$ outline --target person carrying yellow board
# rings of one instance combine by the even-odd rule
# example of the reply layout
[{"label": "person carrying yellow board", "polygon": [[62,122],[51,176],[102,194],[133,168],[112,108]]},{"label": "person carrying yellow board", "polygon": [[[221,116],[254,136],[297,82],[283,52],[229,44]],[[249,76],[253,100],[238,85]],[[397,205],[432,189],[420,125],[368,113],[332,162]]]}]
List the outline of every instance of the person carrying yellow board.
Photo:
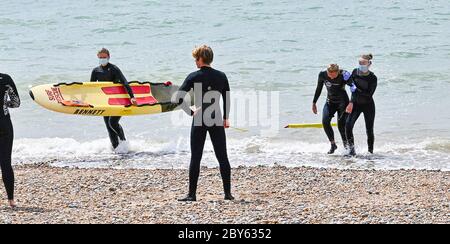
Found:
[{"label": "person carrying yellow board", "polygon": [[[111,56],[109,50],[103,47],[97,54],[99,61],[100,66],[96,67],[92,72],[90,81],[93,82],[111,81],[111,82],[123,84],[128,93],[130,97],[130,100],[133,105],[137,105],[137,101],[129,84],[127,80],[119,68],[113,64],[110,63]],[[114,116],[112,117],[104,117],[104,119],[111,142],[114,149],[118,148],[121,142],[125,142],[126,138],[123,129],[119,123],[121,116]]]}]

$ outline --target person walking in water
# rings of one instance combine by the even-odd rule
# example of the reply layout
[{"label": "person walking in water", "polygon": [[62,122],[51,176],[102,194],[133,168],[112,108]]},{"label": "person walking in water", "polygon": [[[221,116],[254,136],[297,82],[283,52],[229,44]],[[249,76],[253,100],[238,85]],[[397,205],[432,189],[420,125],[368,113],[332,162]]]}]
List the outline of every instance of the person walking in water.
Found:
[{"label": "person walking in water", "polygon": [[[92,72],[90,82],[99,82],[106,81],[123,84],[129,95],[132,104],[137,106],[137,101],[129,84],[127,80],[119,68],[113,64],[110,63],[111,56],[109,50],[104,48],[99,51],[97,55],[99,60],[100,66],[96,67]],[[114,149],[117,149],[121,142],[125,142],[126,138],[123,129],[119,123],[121,118],[122,117],[116,116],[111,117],[104,117],[104,122],[105,122],[110,139],[112,145]]]},{"label": "person walking in water", "polygon": [[378,78],[370,69],[372,65],[373,55],[371,54],[365,54],[360,57],[359,62],[359,67],[353,71],[351,78],[354,85],[351,101],[347,108],[347,113],[350,114],[347,120],[346,127],[346,133],[350,149],[349,156],[356,156],[354,137],[353,132],[354,127],[361,114],[364,114],[366,129],[368,140],[368,150],[372,155],[374,152],[374,145],[375,141],[374,128],[376,109],[375,103],[373,97],[377,88]]},{"label": "person walking in water", "polygon": [[[225,200],[235,200],[231,193],[231,167],[228,159],[225,129],[230,127],[229,115],[230,113],[230,88],[228,78],[223,72],[216,70],[211,67],[214,57],[213,50],[208,46],[204,45],[195,49],[193,53],[198,70],[187,77],[184,83],[180,88],[180,93],[185,94],[193,89],[195,94],[195,107],[192,111],[187,105],[183,108],[188,114],[194,117],[191,132],[191,158],[189,174],[189,193],[187,197],[179,200],[185,202],[196,201],[197,188],[200,171],[200,166],[207,134],[209,133],[214,149],[217,158],[220,164],[220,170],[223,181],[223,185],[225,194]],[[222,97],[224,102],[223,117],[220,106],[220,99]],[[183,102],[183,98],[179,99]]]},{"label": "person walking in water", "polygon": [[14,189],[15,179],[12,164],[12,152],[14,136],[13,126],[10,117],[9,108],[18,108],[21,103],[17,89],[14,82],[10,76],[5,74],[0,74],[0,93],[2,96],[0,99],[0,165],[2,173],[2,178],[5,186],[9,204],[13,208],[17,206],[14,200]]},{"label": "person walking in water", "polygon": [[327,154],[334,154],[338,147],[335,140],[335,134],[331,122],[337,112],[338,118],[338,126],[343,142],[345,148],[347,149],[348,145],[347,138],[345,132],[345,126],[347,118],[346,109],[350,99],[345,89],[346,85],[350,85],[350,78],[351,74],[348,72],[340,69],[339,65],[335,64],[330,64],[327,69],[319,74],[318,82],[313,102],[312,110],[314,114],[318,114],[317,104],[324,86],[326,86],[328,93],[327,100],[324,106],[322,122],[326,134],[331,144],[331,148]]}]

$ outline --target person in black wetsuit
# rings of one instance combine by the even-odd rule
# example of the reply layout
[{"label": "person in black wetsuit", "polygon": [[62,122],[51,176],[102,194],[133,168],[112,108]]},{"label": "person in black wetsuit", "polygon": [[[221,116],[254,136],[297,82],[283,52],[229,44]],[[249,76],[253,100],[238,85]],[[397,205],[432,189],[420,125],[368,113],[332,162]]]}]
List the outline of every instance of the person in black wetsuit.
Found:
[{"label": "person in black wetsuit", "polygon": [[350,85],[350,78],[351,74],[347,71],[341,70],[337,64],[331,64],[326,71],[324,71],[319,74],[318,83],[313,102],[313,107],[312,109],[314,114],[318,114],[317,102],[322,92],[324,86],[326,86],[328,93],[327,101],[325,104],[323,111],[323,117],[322,122],[326,133],[331,144],[331,148],[328,154],[334,154],[338,148],[335,141],[335,137],[331,122],[336,113],[338,114],[338,126],[343,142],[345,149],[348,145],[345,130],[345,124],[347,119],[346,108],[349,103],[349,98],[345,89],[346,85]]},{"label": "person in black wetsuit", "polygon": [[[119,68],[109,62],[110,58],[110,51],[104,48],[98,52],[98,56],[100,64],[100,66],[96,67],[92,72],[90,81],[92,82],[111,81],[109,82],[119,83],[123,84],[127,91],[130,97],[132,104],[136,105],[137,103],[132,90],[127,80]],[[116,149],[119,145],[121,141],[126,141],[126,138],[123,129],[119,123],[121,117],[104,117],[104,119],[108,132],[113,148]]]},{"label": "person in black wetsuit", "polygon": [[11,207],[15,207],[14,194],[14,189],[15,179],[11,159],[14,135],[13,128],[9,112],[9,108],[18,108],[21,102],[15,84],[10,76],[5,74],[0,74],[0,110],[0,165],[2,173],[2,177],[6,190],[8,198],[9,204]]},{"label": "person in black wetsuit", "polygon": [[346,133],[350,148],[349,156],[354,156],[356,155],[353,131],[355,125],[361,114],[364,114],[366,129],[368,140],[368,151],[373,154],[375,138],[374,133],[374,126],[376,111],[375,103],[373,97],[376,90],[378,80],[376,75],[369,70],[372,64],[373,54],[368,54],[366,55],[362,55],[359,61],[359,68],[353,71],[351,79],[354,84],[354,88],[352,88],[352,98],[350,103],[347,108],[347,112],[350,114],[347,120],[346,127]]},{"label": "person in black wetsuit", "polygon": [[[223,185],[225,194],[225,200],[235,200],[231,193],[231,167],[228,159],[225,129],[230,127],[229,117],[230,109],[230,87],[227,77],[224,73],[210,67],[214,56],[212,49],[207,46],[202,46],[193,50],[193,55],[196,61],[196,65],[200,70],[190,74],[180,88],[180,94],[184,95],[193,89],[195,93],[195,109],[190,109],[186,102],[183,103],[183,97],[179,97],[177,102],[184,105],[183,109],[190,115],[194,117],[191,132],[191,157],[189,179],[189,193],[187,197],[179,200],[185,202],[196,201],[196,196],[198,180],[200,172],[200,165],[206,139],[208,132],[212,141],[215,153],[220,165],[220,170],[223,181]],[[220,96],[224,99],[223,117],[220,106]]]}]

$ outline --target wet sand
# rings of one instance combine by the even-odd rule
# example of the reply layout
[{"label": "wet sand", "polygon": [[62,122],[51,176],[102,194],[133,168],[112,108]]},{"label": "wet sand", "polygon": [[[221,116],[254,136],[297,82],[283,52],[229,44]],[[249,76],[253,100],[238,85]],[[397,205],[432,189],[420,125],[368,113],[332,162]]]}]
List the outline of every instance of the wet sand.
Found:
[{"label": "wet sand", "polygon": [[[405,170],[399,171],[357,171],[328,169],[270,167],[240,168],[233,170],[234,193],[236,201],[229,202],[223,201],[221,178],[218,169],[203,169],[199,184],[198,203],[179,203],[176,199],[186,194],[188,174],[187,170],[136,170],[55,168],[47,165],[39,166],[19,166],[15,168],[17,185],[16,196],[19,208],[12,210],[3,205],[0,208],[0,223],[153,223],[174,224],[223,223],[248,224],[323,223],[435,223],[450,224],[450,172]],[[1,186],[0,194],[5,195]]]}]

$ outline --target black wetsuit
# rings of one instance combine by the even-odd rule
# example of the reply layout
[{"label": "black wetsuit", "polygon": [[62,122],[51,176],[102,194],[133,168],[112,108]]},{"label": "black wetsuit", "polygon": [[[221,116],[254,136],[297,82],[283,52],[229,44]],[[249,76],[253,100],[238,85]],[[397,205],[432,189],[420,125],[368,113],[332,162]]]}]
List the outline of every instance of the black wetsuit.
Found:
[{"label": "black wetsuit", "polygon": [[[220,164],[220,168],[225,194],[231,197],[231,169],[227,152],[226,135],[223,121],[229,118],[230,108],[230,101],[229,94],[230,88],[228,80],[224,73],[209,67],[203,67],[198,71],[191,74],[187,77],[184,83],[180,88],[180,91],[188,92],[194,89],[195,94],[195,106],[203,111],[195,115],[191,131],[191,150],[192,154],[191,158],[189,179],[190,183],[189,190],[189,196],[196,198],[197,185],[200,172],[200,165],[208,132],[213,144],[216,156]],[[223,117],[219,104],[221,96],[224,101],[224,112]],[[186,107],[185,110],[188,114],[193,115],[191,110]],[[207,93],[212,96],[209,100]],[[200,84],[202,89],[197,88]]]},{"label": "black wetsuit", "polygon": [[346,126],[346,130],[347,138],[349,142],[352,152],[350,153],[354,154],[354,137],[353,132],[354,126],[361,114],[363,113],[365,118],[367,136],[368,138],[368,142],[369,152],[373,153],[374,147],[375,138],[374,133],[374,126],[376,111],[375,103],[373,97],[374,94],[377,88],[377,77],[372,71],[367,75],[360,74],[359,70],[355,69],[352,74],[352,78],[351,79],[358,89],[352,95],[352,101],[354,105],[353,112],[349,116],[347,120]]},{"label": "black wetsuit", "polygon": [[7,192],[8,200],[14,200],[14,174],[12,166],[11,158],[13,143],[14,135],[12,123],[10,117],[8,108],[16,108],[20,106],[20,99],[15,85],[13,81],[10,76],[4,74],[0,74],[0,144],[0,165],[2,173],[2,178]]},{"label": "black wetsuit", "polygon": [[351,80],[345,80],[343,73],[346,71],[341,71],[337,78],[333,79],[333,80],[328,77],[327,71],[324,71],[319,74],[318,83],[316,91],[314,98],[313,103],[316,104],[322,92],[324,85],[328,91],[327,101],[325,105],[324,105],[322,122],[326,133],[330,141],[335,141],[334,131],[331,125],[331,122],[337,111],[338,114],[338,126],[344,145],[347,146],[347,140],[345,132],[345,124],[347,119],[346,108],[349,103],[349,98],[347,93],[345,89],[346,85],[350,85]]},{"label": "black wetsuit", "polygon": [[[129,94],[130,98],[134,98],[134,95],[130,86],[127,80],[121,71],[118,67],[114,65],[109,63],[108,65],[96,67],[93,71],[90,79],[92,82],[103,81],[108,81],[123,84]],[[119,139],[124,142],[126,139],[123,129],[119,123],[121,117],[115,116],[117,117],[104,117],[104,119],[108,132],[113,148],[117,148],[120,142]]]}]

